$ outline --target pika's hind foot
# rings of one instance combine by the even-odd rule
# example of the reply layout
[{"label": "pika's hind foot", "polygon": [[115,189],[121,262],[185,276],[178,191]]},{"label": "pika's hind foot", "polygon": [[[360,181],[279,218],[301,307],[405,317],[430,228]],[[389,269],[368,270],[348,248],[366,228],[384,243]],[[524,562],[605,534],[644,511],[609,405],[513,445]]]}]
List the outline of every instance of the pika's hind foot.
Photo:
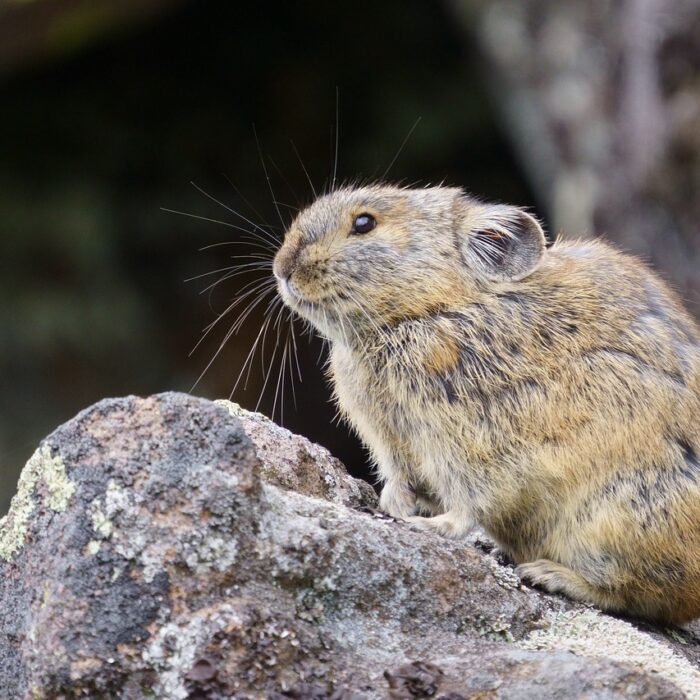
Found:
[{"label": "pika's hind foot", "polygon": [[574,600],[586,603],[599,604],[600,596],[596,595],[594,587],[579,574],[564,566],[547,559],[541,559],[516,566],[516,572],[520,577],[534,585],[542,588],[550,593],[561,593]]},{"label": "pika's hind foot", "polygon": [[423,530],[433,530],[446,537],[457,539],[465,537],[473,526],[472,521],[463,514],[455,511],[449,511],[433,517],[427,517],[415,516],[403,518],[408,522]]}]

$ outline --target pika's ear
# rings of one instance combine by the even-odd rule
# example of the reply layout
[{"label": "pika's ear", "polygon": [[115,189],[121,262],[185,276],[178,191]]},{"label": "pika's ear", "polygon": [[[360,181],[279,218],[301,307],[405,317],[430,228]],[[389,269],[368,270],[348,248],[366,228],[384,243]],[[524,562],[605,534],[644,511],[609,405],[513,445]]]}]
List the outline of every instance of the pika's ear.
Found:
[{"label": "pika's ear", "polygon": [[535,218],[519,208],[505,205],[487,205],[463,201],[461,208],[461,217],[459,239],[463,260],[474,271],[493,281],[517,281],[529,275],[537,268],[545,252],[546,242],[542,228]]}]

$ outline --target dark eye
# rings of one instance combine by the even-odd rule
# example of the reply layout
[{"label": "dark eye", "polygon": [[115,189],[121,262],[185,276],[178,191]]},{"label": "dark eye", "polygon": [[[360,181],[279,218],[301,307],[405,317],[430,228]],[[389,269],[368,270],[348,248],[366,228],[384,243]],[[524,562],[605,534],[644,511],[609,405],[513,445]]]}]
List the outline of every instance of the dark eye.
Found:
[{"label": "dark eye", "polygon": [[376,228],[376,221],[374,217],[367,213],[362,213],[355,218],[353,225],[352,233],[359,234],[365,234]]}]

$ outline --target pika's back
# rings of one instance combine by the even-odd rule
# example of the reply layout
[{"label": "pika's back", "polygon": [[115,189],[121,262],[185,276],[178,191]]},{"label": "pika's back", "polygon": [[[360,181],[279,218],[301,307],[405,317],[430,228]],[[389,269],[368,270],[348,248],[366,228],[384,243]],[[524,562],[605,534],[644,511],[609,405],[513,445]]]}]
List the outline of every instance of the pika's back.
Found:
[{"label": "pika's back", "polygon": [[606,352],[637,359],[641,369],[646,367],[675,378],[686,377],[690,379],[700,371],[700,333],[695,322],[686,311],[675,294],[656,273],[634,257],[622,253],[599,241],[558,242],[546,251],[538,268],[526,279],[493,292],[504,316],[513,316],[522,323],[524,336],[534,335],[545,342],[541,344],[565,353],[567,348],[572,352],[585,357],[586,353]]}]

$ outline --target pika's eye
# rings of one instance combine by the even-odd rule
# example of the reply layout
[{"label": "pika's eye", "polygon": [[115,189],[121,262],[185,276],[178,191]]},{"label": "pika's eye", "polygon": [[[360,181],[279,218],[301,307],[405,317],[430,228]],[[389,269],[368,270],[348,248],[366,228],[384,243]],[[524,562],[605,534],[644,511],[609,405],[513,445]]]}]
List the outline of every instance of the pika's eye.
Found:
[{"label": "pika's eye", "polygon": [[362,213],[354,219],[352,233],[357,234],[366,234],[375,228],[377,223],[374,217],[367,213]]}]

